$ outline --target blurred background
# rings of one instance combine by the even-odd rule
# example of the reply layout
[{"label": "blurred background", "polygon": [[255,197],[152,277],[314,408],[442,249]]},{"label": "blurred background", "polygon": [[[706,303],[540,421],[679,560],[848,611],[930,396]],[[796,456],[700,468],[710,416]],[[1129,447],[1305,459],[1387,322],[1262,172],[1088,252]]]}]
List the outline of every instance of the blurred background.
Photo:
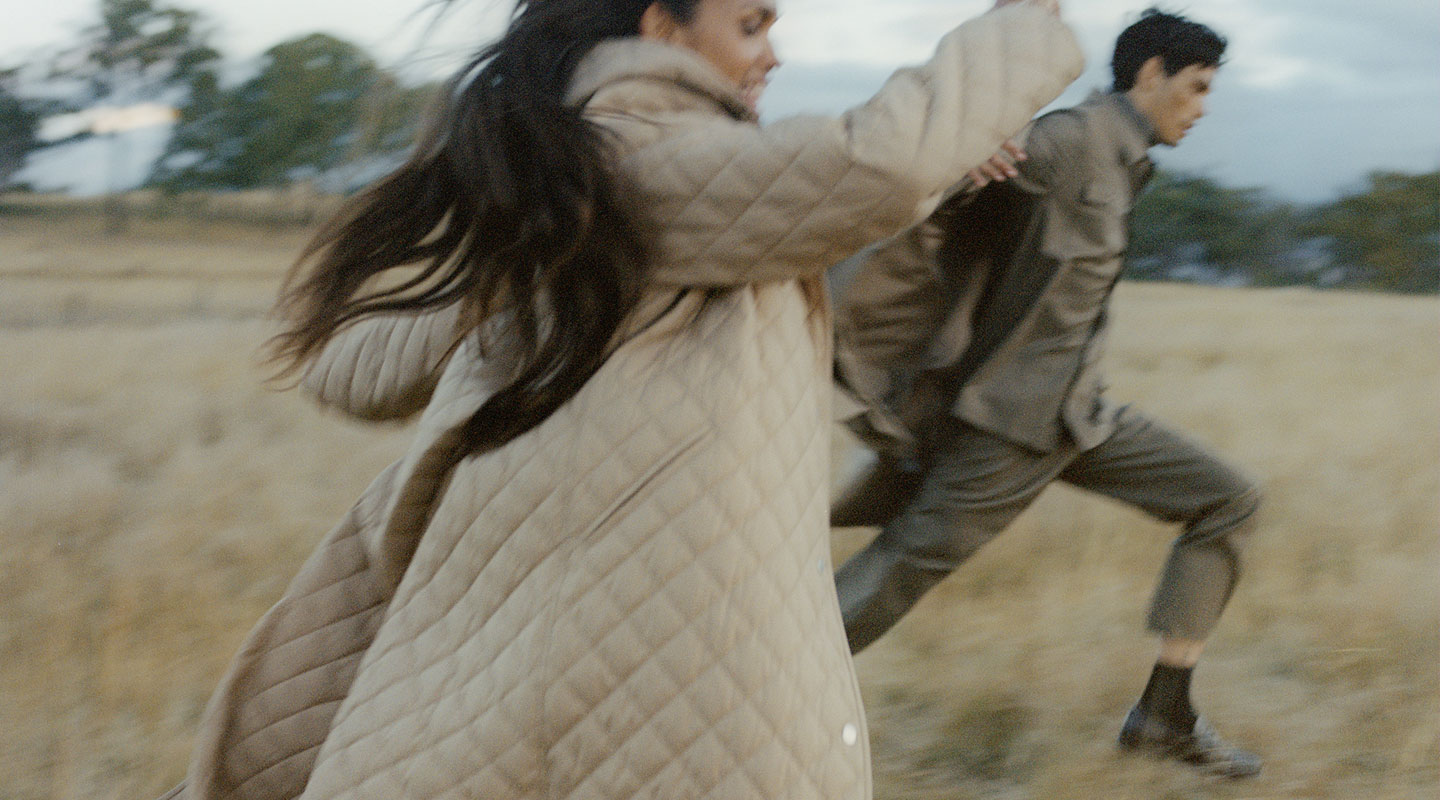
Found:
[{"label": "blurred background", "polygon": [[[1244,785],[1214,785],[1178,767],[1116,756],[1112,741],[1125,707],[1143,684],[1153,645],[1140,632],[1144,606],[1173,530],[1118,506],[1056,486],[1009,532],[931,594],[902,625],[857,659],[868,706],[877,798],[1434,798],[1440,790],[1440,243],[1440,6],[1408,0],[1217,0],[1182,10],[1231,39],[1207,116],[1178,149],[1155,151],[1162,171],[1136,208],[1127,278],[1118,289],[1110,368],[1114,399],[1136,403],[1223,452],[1258,476],[1269,494],[1248,573],[1196,679],[1200,705],[1230,735],[1266,756],[1267,772]],[[275,328],[266,316],[281,277],[318,223],[348,194],[399,162],[438,83],[504,24],[508,3],[461,2],[444,15],[425,4],[264,0],[48,0],[0,25],[0,799],[150,797],[179,780],[203,703],[246,631],[279,595],[311,547],[408,440],[405,426],[366,426],[320,412],[294,393],[270,390],[257,351]],[[783,60],[763,104],[763,116],[839,111],[865,99],[896,66],[924,59],[939,32],[989,6],[982,0],[783,0],[775,35]],[[1070,105],[1108,83],[1109,47],[1142,2],[1068,0],[1065,15],[1081,35],[1090,67],[1056,105]],[[839,560],[874,532],[842,529],[834,538]],[[837,473],[853,455],[838,431]]]}]

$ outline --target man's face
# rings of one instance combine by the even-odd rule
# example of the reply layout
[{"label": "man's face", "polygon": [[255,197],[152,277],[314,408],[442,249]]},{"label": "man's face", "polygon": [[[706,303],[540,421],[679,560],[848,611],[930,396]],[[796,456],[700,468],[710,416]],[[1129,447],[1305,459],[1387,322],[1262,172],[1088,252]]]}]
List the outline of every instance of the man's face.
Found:
[{"label": "man's face", "polygon": [[1192,64],[1173,75],[1165,74],[1161,60],[1157,57],[1146,64],[1131,96],[1137,108],[1149,119],[1162,143],[1172,146],[1178,145],[1188,132],[1191,126],[1205,114],[1205,104],[1217,71],[1217,67]]}]

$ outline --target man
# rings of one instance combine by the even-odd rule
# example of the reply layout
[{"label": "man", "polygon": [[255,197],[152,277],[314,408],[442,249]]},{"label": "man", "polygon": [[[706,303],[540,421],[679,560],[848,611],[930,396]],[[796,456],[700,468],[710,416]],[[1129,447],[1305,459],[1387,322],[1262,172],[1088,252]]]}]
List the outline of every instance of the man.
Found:
[{"label": "man", "polygon": [[1136,410],[1107,402],[1098,365],[1104,345],[1110,296],[1122,270],[1130,208],[1154,168],[1146,153],[1154,145],[1176,146],[1201,116],[1226,43],[1209,27],[1151,8],[1119,36],[1114,52],[1114,89],[1036,120],[1025,143],[1026,160],[974,176],[983,189],[948,201],[927,223],[858,257],[853,282],[837,291],[838,375],[842,385],[870,404],[855,426],[865,439],[887,442],[875,471],[832,508],[832,525],[882,525],[881,534],[837,571],[837,586],[851,648],[857,652],[884,633],[931,587],[1003,529],[1055,479],[1126,502],[1164,520],[1183,524],[1159,581],[1146,624],[1162,641],[1149,683],[1123,723],[1119,745],[1190,762],[1216,774],[1239,778],[1259,772],[1259,758],[1222,741],[1190,705],[1189,680],[1207,638],[1233,590],[1260,495],[1250,480],[1199,446]]}]

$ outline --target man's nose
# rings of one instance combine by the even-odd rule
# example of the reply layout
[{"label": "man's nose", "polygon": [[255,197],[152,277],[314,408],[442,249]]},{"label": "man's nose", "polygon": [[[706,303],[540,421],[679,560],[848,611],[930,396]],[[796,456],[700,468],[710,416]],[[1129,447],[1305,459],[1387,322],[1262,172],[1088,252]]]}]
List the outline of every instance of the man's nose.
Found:
[{"label": "man's nose", "polygon": [[772,44],[767,37],[765,44],[765,49],[762,57],[764,66],[767,73],[779,67],[782,64]]}]

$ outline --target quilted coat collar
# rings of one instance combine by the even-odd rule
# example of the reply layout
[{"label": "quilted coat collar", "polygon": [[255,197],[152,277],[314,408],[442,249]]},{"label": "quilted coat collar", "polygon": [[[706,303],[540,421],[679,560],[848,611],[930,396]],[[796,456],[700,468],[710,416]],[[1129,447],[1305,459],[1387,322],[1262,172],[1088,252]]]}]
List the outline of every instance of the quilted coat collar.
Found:
[{"label": "quilted coat collar", "polygon": [[624,37],[601,42],[579,64],[567,98],[568,103],[587,106],[591,112],[623,109],[629,111],[693,109],[707,104],[738,120],[756,121],[757,117],[741,100],[734,86],[700,56],[686,49],[636,37]]}]

